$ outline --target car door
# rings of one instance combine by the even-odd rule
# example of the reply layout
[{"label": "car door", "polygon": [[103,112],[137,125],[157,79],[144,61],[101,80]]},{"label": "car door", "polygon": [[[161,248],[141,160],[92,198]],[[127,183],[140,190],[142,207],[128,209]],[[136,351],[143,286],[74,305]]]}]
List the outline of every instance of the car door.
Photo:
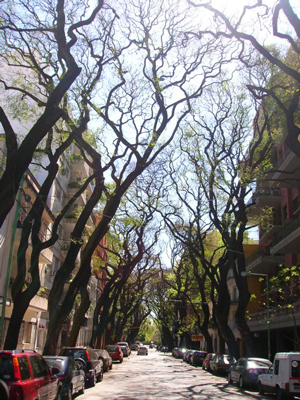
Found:
[{"label": "car door", "polygon": [[29,359],[32,369],[34,377],[35,385],[40,398],[40,400],[55,400],[57,392],[57,378],[53,375],[51,375],[48,367],[45,360],[39,355],[34,355],[29,357]]},{"label": "car door", "polygon": [[80,376],[80,372],[76,365],[75,360],[71,358],[69,358],[68,361],[68,365],[67,367],[68,373],[71,377],[71,380],[74,392],[77,392],[79,387],[81,386]]},{"label": "car door", "polygon": [[246,368],[247,360],[245,359],[240,359],[237,364],[235,371],[236,375],[235,376],[235,380],[238,381],[240,376],[244,374],[242,373],[245,372]]},{"label": "car door", "polygon": [[231,379],[234,381],[238,381],[239,377],[239,372],[241,368],[241,364],[243,363],[243,359],[241,359],[234,363],[231,369]]}]

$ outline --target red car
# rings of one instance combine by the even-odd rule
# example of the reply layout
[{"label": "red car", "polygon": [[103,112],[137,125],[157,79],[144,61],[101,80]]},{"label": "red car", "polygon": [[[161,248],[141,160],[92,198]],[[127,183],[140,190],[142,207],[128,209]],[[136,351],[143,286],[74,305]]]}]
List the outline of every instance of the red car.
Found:
[{"label": "red car", "polygon": [[108,345],[107,344],[106,349],[113,361],[119,361],[121,364],[123,361],[123,353],[119,345]]},{"label": "red car", "polygon": [[34,351],[22,350],[4,350],[0,352],[0,396],[1,400],[9,400],[41,399],[54,400],[60,396],[61,384],[58,379],[54,374],[59,373],[59,370],[55,368],[51,370],[42,356]]}]

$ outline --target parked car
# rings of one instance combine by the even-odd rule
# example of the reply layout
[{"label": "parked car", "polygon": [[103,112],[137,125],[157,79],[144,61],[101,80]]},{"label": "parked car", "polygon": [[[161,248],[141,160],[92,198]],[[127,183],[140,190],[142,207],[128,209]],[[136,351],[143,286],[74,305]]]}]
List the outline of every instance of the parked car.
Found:
[{"label": "parked car", "polygon": [[201,366],[203,365],[203,362],[206,356],[207,356],[207,352],[205,351],[196,351],[191,355],[190,360],[190,364],[194,366],[198,365]]},{"label": "parked car", "polygon": [[175,358],[183,359],[184,355],[187,350],[188,349],[182,348],[174,348],[172,352],[172,354],[173,354]]},{"label": "parked car", "polygon": [[129,342],[118,342],[117,345],[119,345],[121,347],[122,346],[126,346],[128,350],[127,352],[128,352],[130,356],[131,350],[130,352],[130,347],[128,343]]},{"label": "parked car", "polygon": [[81,359],[78,364],[74,359],[70,357],[60,356],[43,356],[52,371],[57,369],[60,371],[56,375],[61,383],[61,391],[62,399],[68,400],[72,400],[73,395],[77,393],[83,394],[85,389],[85,373],[80,369],[80,365]]},{"label": "parked car", "polygon": [[98,355],[99,359],[101,359],[103,362],[103,366],[104,372],[107,372],[112,369],[112,359],[107,350],[101,349],[95,349],[95,350]]},{"label": "parked car", "polygon": [[130,348],[124,345],[119,345],[123,353],[123,357],[129,357],[129,356],[131,353]]},{"label": "parked car", "polygon": [[130,344],[130,349],[133,351],[137,351],[138,347],[138,344],[132,344],[131,346]]},{"label": "parked car", "polygon": [[210,368],[213,374],[227,374],[231,365],[237,360],[233,357],[225,354],[215,354],[215,355],[210,362]]},{"label": "parked car", "polygon": [[284,352],[280,352],[275,354],[274,363],[265,374],[260,374],[258,377],[258,384],[259,392],[261,395],[265,392],[276,393],[278,400],[286,398],[291,398],[291,396],[300,396],[300,352],[292,352],[288,353]]},{"label": "parked car", "polygon": [[183,356],[183,360],[187,363],[190,363],[190,359],[192,355],[196,350],[190,349],[186,351]]},{"label": "parked car", "polygon": [[123,353],[119,345],[115,344],[117,345],[107,345],[106,348],[107,352],[108,352],[112,359],[112,361],[119,361],[121,364],[123,361]]},{"label": "parked car", "polygon": [[85,374],[85,384],[91,386],[95,386],[96,382],[99,382],[103,380],[103,363],[101,359],[99,359],[98,355],[95,350],[87,346],[82,347],[65,347],[61,349],[60,354],[62,356],[72,357],[73,359],[77,359],[78,364],[80,358],[81,368]]},{"label": "parked car", "polygon": [[208,353],[203,361],[202,366],[203,369],[209,371],[207,372],[211,372],[210,365],[210,361],[212,360],[215,355],[215,353]]},{"label": "parked car", "polygon": [[137,351],[137,355],[148,355],[148,348],[145,346],[139,346]]},{"label": "parked car", "polygon": [[13,400],[42,399],[53,400],[60,396],[61,386],[60,382],[55,374],[59,372],[57,368],[50,369],[42,355],[34,351],[22,350],[2,350],[0,353],[0,396],[1,400]]},{"label": "parked car", "polygon": [[243,357],[233,364],[231,366],[228,373],[228,383],[237,382],[240,388],[244,387],[245,385],[258,386],[258,376],[267,372],[272,364],[269,360],[261,358]]}]

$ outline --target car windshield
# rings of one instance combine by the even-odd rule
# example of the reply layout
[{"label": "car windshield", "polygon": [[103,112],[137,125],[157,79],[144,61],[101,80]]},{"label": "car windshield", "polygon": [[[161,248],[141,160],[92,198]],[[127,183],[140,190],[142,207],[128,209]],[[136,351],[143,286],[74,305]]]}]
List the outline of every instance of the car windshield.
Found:
[{"label": "car windshield", "polygon": [[46,361],[48,365],[51,369],[55,368],[59,369],[60,372],[56,375],[58,376],[62,376],[64,373],[64,361],[62,359],[52,358],[54,359],[45,358]]},{"label": "car windshield", "polygon": [[14,379],[14,373],[12,361],[12,357],[5,357],[1,356],[0,359],[0,379],[4,380],[5,381],[13,381]]},{"label": "car windshield", "polygon": [[80,358],[86,361],[87,361],[87,358],[85,349],[64,349],[63,348],[61,356],[62,355],[74,358]]}]

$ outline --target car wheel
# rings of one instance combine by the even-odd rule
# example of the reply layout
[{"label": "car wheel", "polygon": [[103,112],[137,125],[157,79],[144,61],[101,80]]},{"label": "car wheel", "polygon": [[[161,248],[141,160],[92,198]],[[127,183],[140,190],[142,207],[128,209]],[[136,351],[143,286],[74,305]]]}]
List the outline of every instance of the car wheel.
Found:
[{"label": "car wheel", "polygon": [[9,398],[9,390],[7,384],[2,380],[0,380],[0,398],[4,400],[8,400]]},{"label": "car wheel", "polygon": [[285,397],[283,392],[282,389],[281,389],[278,387],[276,387],[276,396],[277,400],[283,400]]},{"label": "car wheel", "polygon": [[112,363],[109,367],[109,370],[112,370]]},{"label": "car wheel", "polygon": [[85,388],[85,383],[83,380],[82,386],[78,393],[81,395],[84,394]]},{"label": "car wheel", "polygon": [[229,372],[227,376],[228,383],[231,384],[233,383],[231,382],[233,382],[231,377],[231,373]]},{"label": "car wheel", "polygon": [[103,375],[104,373],[102,368],[101,371],[99,375],[98,376],[98,382],[101,382],[103,379]]},{"label": "car wheel", "polygon": [[123,361],[123,359],[120,359],[120,363],[124,362]]},{"label": "car wheel", "polygon": [[240,375],[238,383],[240,388],[243,388],[244,387],[244,383],[242,375],[241,377]]},{"label": "car wheel", "polygon": [[264,390],[262,385],[260,381],[258,383],[258,390],[260,395],[263,395],[264,394]]},{"label": "car wheel", "polygon": [[94,387],[96,385],[97,379],[97,378],[95,374],[91,377],[93,378],[90,378],[89,382],[91,387]]},{"label": "car wheel", "polygon": [[[56,396],[56,400],[63,400],[62,392],[61,388],[59,388]],[[69,400],[69,396],[68,398],[65,399]]]},{"label": "car wheel", "polygon": [[[64,400],[72,400],[72,390],[71,386],[68,390],[68,391],[67,395],[63,396],[60,397]],[[59,396],[58,399],[60,398]]]}]

